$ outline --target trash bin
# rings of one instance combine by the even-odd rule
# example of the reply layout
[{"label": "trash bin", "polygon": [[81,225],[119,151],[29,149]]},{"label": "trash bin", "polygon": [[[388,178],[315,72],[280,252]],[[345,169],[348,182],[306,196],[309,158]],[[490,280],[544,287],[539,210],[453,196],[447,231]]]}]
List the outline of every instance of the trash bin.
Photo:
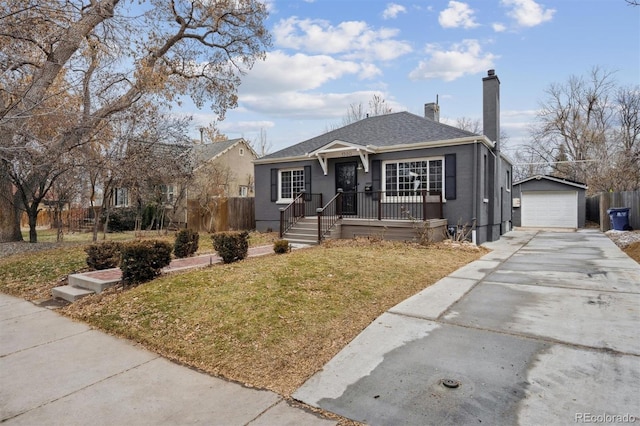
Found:
[{"label": "trash bin", "polygon": [[630,230],[629,221],[629,214],[630,208],[613,208],[606,210],[610,218],[612,228],[619,231]]}]

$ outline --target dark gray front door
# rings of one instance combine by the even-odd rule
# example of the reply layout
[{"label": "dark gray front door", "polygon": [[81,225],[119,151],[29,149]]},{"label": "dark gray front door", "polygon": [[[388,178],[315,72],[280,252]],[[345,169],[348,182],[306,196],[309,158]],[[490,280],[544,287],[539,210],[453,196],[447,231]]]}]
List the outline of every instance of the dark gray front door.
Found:
[{"label": "dark gray front door", "polygon": [[336,164],[336,192],[340,187],[344,191],[342,207],[342,214],[347,215],[355,215],[357,212],[357,162],[351,162],[347,163],[340,163]]}]

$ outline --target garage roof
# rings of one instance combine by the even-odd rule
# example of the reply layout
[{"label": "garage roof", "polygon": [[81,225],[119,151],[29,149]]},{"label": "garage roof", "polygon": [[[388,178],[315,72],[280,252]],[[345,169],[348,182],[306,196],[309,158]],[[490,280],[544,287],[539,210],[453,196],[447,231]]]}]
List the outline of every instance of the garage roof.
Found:
[{"label": "garage roof", "polygon": [[513,185],[519,185],[526,182],[533,180],[542,180],[542,179],[567,185],[586,190],[588,186],[582,183],[560,178],[546,175],[535,175],[513,183]]}]

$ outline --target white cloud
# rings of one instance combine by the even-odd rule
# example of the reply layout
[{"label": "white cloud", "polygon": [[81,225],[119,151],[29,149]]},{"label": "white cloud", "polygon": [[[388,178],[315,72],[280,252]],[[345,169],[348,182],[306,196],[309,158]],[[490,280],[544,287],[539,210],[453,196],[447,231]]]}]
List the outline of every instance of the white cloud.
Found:
[{"label": "white cloud", "polygon": [[300,53],[289,55],[281,51],[273,51],[268,53],[265,61],[256,62],[252,70],[243,78],[240,91],[246,93],[277,93],[283,91],[302,91],[316,89],[328,82],[349,75],[361,75],[372,76],[379,72],[370,65],[362,65],[356,62],[339,60],[327,55],[308,55]]},{"label": "white cloud", "polygon": [[397,17],[399,13],[406,13],[406,9],[404,6],[397,4],[393,3],[389,3],[384,11],[382,15],[384,20],[385,19],[393,19]]},{"label": "white cloud", "polygon": [[501,4],[511,9],[507,14],[510,17],[516,21],[518,25],[525,27],[533,27],[551,20],[556,10],[554,9],[546,9],[541,5],[532,0],[501,0]]},{"label": "white cloud", "polygon": [[305,52],[332,55],[340,55],[349,59],[360,59],[368,61],[390,61],[413,50],[408,42],[395,39],[400,32],[396,29],[383,28],[378,30],[371,29],[365,21],[346,21],[334,26],[324,20],[302,19],[292,17],[282,20],[275,25],[273,31],[275,45],[279,47],[305,51]]},{"label": "white cloud", "polygon": [[439,17],[439,23],[444,28],[457,28],[461,27],[467,29],[477,27],[479,24],[475,22],[474,11],[465,3],[451,0],[448,4],[448,8],[440,12]]},{"label": "white cloud", "polygon": [[477,40],[469,39],[455,44],[448,50],[442,50],[438,45],[427,45],[426,52],[429,56],[428,60],[420,61],[418,67],[411,71],[409,76],[412,80],[433,79],[441,79],[445,81],[452,81],[465,75],[478,73],[494,67],[494,60],[498,58],[496,55],[483,52],[480,44]]},{"label": "white cloud", "polygon": [[275,124],[273,121],[262,120],[264,121],[250,121],[220,122],[217,126],[221,132],[226,133],[239,133],[241,134],[254,132],[258,132],[262,129],[274,128]]},{"label": "white cloud", "polygon": [[369,100],[375,95],[383,97],[394,111],[398,110],[399,105],[387,99],[384,94],[378,91],[360,91],[345,93],[323,93],[291,92],[282,92],[269,97],[246,96],[241,99],[251,110],[262,113],[267,113],[273,116],[304,119],[331,119],[343,117],[346,113],[350,105],[361,103],[366,106]]},{"label": "white cloud", "polygon": [[[239,107],[236,111],[241,110],[265,113],[276,116],[311,117],[325,117],[335,115],[335,110],[343,115],[351,100],[360,96],[353,93],[319,93],[323,86],[333,81],[349,77],[356,77],[360,79],[370,79],[381,74],[381,70],[373,64],[339,60],[327,55],[307,55],[300,53],[289,55],[281,51],[274,51],[268,53],[265,61],[259,62],[243,78],[239,90]],[[380,93],[380,91],[371,91],[371,93]]]},{"label": "white cloud", "polygon": [[495,32],[502,32],[506,31],[506,27],[504,24],[500,23],[494,23],[493,22],[492,27]]}]

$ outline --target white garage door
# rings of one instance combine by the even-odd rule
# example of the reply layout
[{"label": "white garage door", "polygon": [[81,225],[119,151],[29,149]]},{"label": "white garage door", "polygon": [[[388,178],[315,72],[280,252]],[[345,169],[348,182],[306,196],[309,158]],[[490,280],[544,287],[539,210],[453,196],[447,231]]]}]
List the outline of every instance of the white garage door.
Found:
[{"label": "white garage door", "polygon": [[521,208],[521,218],[522,226],[527,227],[550,227],[577,228],[578,214],[578,196],[577,191],[534,191],[522,193]]}]

